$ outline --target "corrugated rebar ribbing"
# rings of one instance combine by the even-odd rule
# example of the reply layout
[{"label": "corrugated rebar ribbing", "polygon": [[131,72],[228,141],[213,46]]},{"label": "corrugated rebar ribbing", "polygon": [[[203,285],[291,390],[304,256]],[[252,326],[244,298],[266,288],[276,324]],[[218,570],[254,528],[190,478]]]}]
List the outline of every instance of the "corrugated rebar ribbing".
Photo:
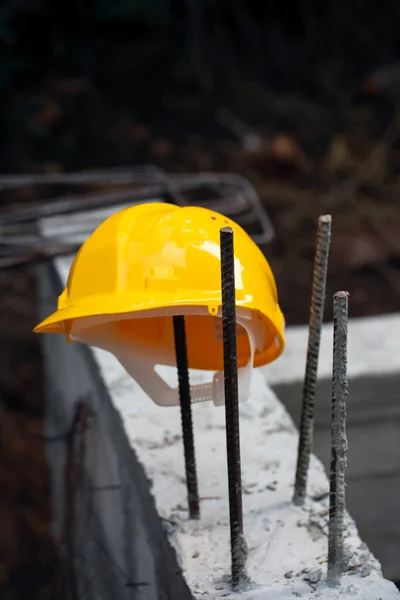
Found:
[{"label": "corrugated rebar ribbing", "polygon": [[347,462],[346,409],[348,392],[347,369],[348,306],[348,292],[343,291],[335,293],[333,301],[333,316],[334,330],[333,353],[332,404],[331,439],[330,492],[329,519],[328,548],[328,570],[327,581],[330,586],[339,586],[343,567],[344,550],[343,541],[344,516],[346,508],[345,497],[345,473]]},{"label": "corrugated rebar ribbing", "polygon": [[230,530],[231,539],[232,581],[234,586],[238,584],[245,573],[245,567],[247,555],[247,548],[243,533],[242,494],[240,448],[238,392],[237,351],[234,255],[233,228],[227,227],[220,229],[222,302],[224,365],[224,377],[226,428],[227,458],[229,490]]},{"label": "corrugated rebar ribbing", "polygon": [[319,217],[317,234],[310,313],[308,342],[305,375],[303,390],[301,415],[294,495],[293,499],[296,504],[303,504],[306,494],[309,464],[313,443],[315,399],[319,353],[325,299],[325,295],[332,219],[330,215],[324,215]]},{"label": "corrugated rebar ribbing", "polygon": [[184,316],[174,316],[173,319],[176,359],[178,375],[181,413],[182,431],[184,451],[189,513],[190,518],[199,518],[200,511],[199,506],[199,502],[197,476],[195,452],[190,387],[186,342],[185,321]]}]

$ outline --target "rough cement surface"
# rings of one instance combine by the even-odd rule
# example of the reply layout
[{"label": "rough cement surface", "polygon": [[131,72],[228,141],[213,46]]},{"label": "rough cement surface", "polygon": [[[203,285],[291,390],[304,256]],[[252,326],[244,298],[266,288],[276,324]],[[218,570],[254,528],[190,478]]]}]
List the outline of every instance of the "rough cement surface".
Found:
[{"label": "rough cement surface", "polygon": [[[394,585],[381,579],[379,565],[359,538],[354,523],[347,514],[345,530],[346,576],[339,590],[328,589],[324,581],[326,570],[328,516],[328,482],[321,463],[313,457],[311,467],[310,494],[320,499],[308,502],[304,508],[294,507],[291,502],[297,435],[290,418],[271,390],[265,385],[261,374],[256,371],[251,400],[241,406],[241,430],[244,520],[245,533],[249,549],[247,572],[252,584],[240,594],[244,598],[276,599],[291,597],[336,599],[345,596],[374,600],[400,597]],[[228,575],[230,570],[228,505],[224,420],[224,410],[208,404],[194,406],[194,412],[201,507],[201,521],[188,521],[179,409],[157,407],[129,380],[114,359],[102,351],[95,350],[95,354],[116,405],[123,418],[126,432],[153,485],[153,491],[160,516],[164,519],[171,541],[177,551],[183,573],[196,598],[237,598],[238,594],[232,593]],[[321,578],[314,576],[321,569]],[[198,383],[202,377],[197,373]]]},{"label": "rough cement surface", "polygon": [[[188,521],[183,453],[180,431],[179,407],[161,408],[156,406],[126,374],[114,357],[103,351],[93,350],[104,381],[121,416],[126,434],[149,478],[157,507],[179,559],[183,575],[197,599],[238,598],[249,600],[281,600],[294,597],[306,599],[321,598],[328,600],[351,598],[367,600],[389,600],[400,597],[394,585],[381,578],[379,565],[359,537],[353,521],[346,513],[345,553],[347,558],[346,573],[339,590],[328,588],[325,583],[327,547],[328,482],[321,463],[312,456],[309,487],[310,496],[317,499],[309,500],[303,508],[296,507],[291,503],[297,443],[297,433],[288,414],[265,382],[263,374],[258,371],[254,373],[251,399],[240,407],[243,486],[244,529],[249,549],[247,572],[251,583],[240,592],[232,592],[229,581],[230,561],[224,410],[207,404],[193,406],[201,506],[201,521]],[[62,279],[66,282],[71,260],[65,258],[55,261]],[[204,374],[192,373],[192,383],[204,381]],[[177,383],[176,371],[168,369],[168,381]]]}]

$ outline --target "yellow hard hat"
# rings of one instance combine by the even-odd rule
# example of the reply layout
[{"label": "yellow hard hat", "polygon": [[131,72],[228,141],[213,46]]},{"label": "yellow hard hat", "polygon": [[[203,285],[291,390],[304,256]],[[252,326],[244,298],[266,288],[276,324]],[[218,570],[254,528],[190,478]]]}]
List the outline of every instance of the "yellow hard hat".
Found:
[{"label": "yellow hard hat", "polygon": [[129,347],[140,348],[143,352],[154,353],[156,364],[175,365],[172,315],[185,315],[189,368],[205,370],[223,370],[221,323],[221,291],[220,228],[228,226],[233,227],[234,235],[236,302],[238,316],[238,367],[246,365],[254,351],[254,359],[251,366],[260,366],[275,360],[284,349],[284,319],[279,306],[274,276],[264,255],[244,230],[231,220],[216,212],[200,207],[180,207],[164,203],[150,202],[119,211],[105,220],[82,245],[73,262],[66,287],[58,299],[58,310],[35,327],[36,332],[63,333],[67,336],[113,352],[122,363],[120,348],[127,354]]}]

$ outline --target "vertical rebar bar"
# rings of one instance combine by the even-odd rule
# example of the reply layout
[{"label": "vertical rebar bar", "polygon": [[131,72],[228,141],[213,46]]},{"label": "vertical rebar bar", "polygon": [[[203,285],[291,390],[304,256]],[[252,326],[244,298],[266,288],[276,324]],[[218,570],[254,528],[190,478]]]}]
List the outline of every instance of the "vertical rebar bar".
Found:
[{"label": "vertical rebar bar", "polygon": [[298,450],[293,501],[299,505],[304,503],[306,493],[309,465],[313,444],[315,400],[320,342],[325,300],[326,284],[332,219],[331,215],[323,215],[319,217],[316,242],[316,251],[314,265],[309,324],[308,342],[305,375],[303,387],[301,415]]},{"label": "vertical rebar bar", "polygon": [[237,351],[235,283],[234,262],[234,247],[233,230],[230,226],[220,229],[221,263],[222,309],[223,329],[224,379],[227,457],[229,497],[231,551],[231,564],[232,582],[235,587],[245,574],[245,567],[247,555],[247,547],[243,532],[242,495],[240,447],[238,392]]},{"label": "vertical rebar bar", "polygon": [[348,292],[340,291],[335,294],[333,300],[333,319],[334,329],[333,352],[332,403],[331,442],[330,489],[329,518],[327,583],[332,586],[339,586],[343,567],[344,549],[343,538],[344,518],[346,506],[345,499],[345,472],[347,464],[346,408],[348,392],[347,369],[348,306]]},{"label": "vertical rebar bar", "polygon": [[184,316],[173,316],[173,322],[175,347],[178,376],[181,414],[182,431],[184,451],[186,478],[188,499],[189,513],[190,518],[199,518],[200,511],[199,506],[199,502],[197,476],[195,452],[190,387],[186,341],[185,320]]}]

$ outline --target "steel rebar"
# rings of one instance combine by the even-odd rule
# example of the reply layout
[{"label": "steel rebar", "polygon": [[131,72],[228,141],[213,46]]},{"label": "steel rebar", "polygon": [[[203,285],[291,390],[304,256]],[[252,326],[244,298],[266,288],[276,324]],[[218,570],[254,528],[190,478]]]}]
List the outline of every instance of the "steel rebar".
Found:
[{"label": "steel rebar", "polygon": [[334,326],[333,355],[332,400],[331,445],[329,521],[328,544],[328,558],[327,581],[330,586],[339,586],[343,568],[344,548],[343,538],[344,518],[346,506],[345,499],[345,472],[347,464],[346,408],[348,392],[347,369],[348,306],[348,292],[340,291],[335,294],[333,300],[333,322]]},{"label": "steel rebar", "polygon": [[185,324],[185,320],[184,316],[173,316],[173,323],[175,346],[177,368],[178,374],[182,432],[184,451],[186,478],[189,512],[190,518],[199,518],[200,513],[197,476],[193,426],[192,411],[188,365]]},{"label": "steel rebar", "polygon": [[238,394],[237,349],[235,280],[234,265],[234,247],[233,230],[230,226],[220,229],[221,261],[222,311],[223,329],[224,379],[226,430],[227,458],[229,497],[232,584],[236,586],[245,574],[245,569],[247,554],[247,547],[243,532],[242,494],[239,419]]},{"label": "steel rebar", "polygon": [[315,400],[321,333],[325,300],[327,273],[332,219],[331,215],[323,215],[319,217],[318,224],[311,299],[308,341],[305,376],[303,387],[301,415],[298,450],[293,501],[299,505],[303,504],[306,494],[309,464],[313,443]]}]

